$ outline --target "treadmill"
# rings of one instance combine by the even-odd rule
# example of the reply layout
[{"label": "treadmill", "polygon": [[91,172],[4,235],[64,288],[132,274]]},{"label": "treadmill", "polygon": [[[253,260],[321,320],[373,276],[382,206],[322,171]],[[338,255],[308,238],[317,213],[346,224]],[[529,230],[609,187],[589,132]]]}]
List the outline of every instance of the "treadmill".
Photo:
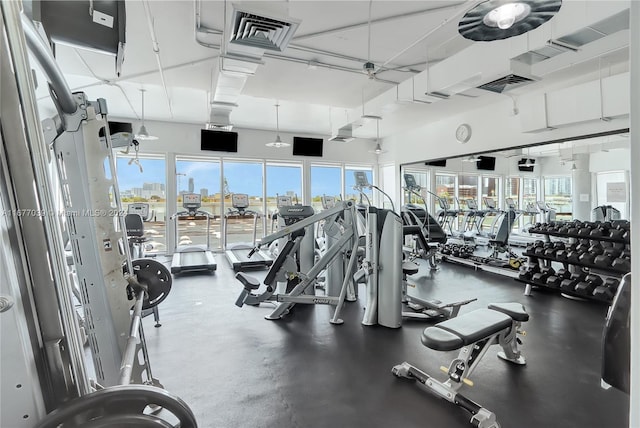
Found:
[{"label": "treadmill", "polygon": [[[260,268],[272,266],[273,258],[266,252],[256,248],[257,221],[262,215],[256,211],[249,210],[249,198],[247,194],[241,194],[235,193],[231,196],[233,208],[229,208],[223,219],[223,235],[225,247],[225,255],[230,265],[235,272],[245,269]],[[251,244],[237,244],[227,245],[228,227],[228,222],[231,217],[238,217],[242,218],[253,217],[253,239]]]},{"label": "treadmill", "polygon": [[185,219],[192,220],[203,216],[207,218],[206,237],[206,246],[198,245],[178,246],[173,256],[171,267],[171,273],[176,274],[188,272],[215,272],[217,265],[213,253],[209,250],[210,240],[210,225],[211,219],[216,217],[207,212],[200,210],[201,204],[201,195],[194,193],[185,193],[183,196],[183,205],[184,210],[176,213],[170,219],[175,220],[176,238],[178,234],[178,219]]}]

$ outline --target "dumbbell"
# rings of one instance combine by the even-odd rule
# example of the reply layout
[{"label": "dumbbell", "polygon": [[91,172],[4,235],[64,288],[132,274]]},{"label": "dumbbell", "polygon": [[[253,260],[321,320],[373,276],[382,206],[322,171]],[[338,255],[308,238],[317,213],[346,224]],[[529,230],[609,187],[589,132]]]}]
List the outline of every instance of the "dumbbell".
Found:
[{"label": "dumbbell", "polygon": [[619,272],[626,273],[630,271],[631,269],[631,262],[629,257],[621,257],[614,259],[611,265],[613,269]]},{"label": "dumbbell", "polygon": [[540,268],[538,264],[530,266],[528,268],[522,271],[519,275],[519,279],[523,281],[530,281],[533,275],[534,274],[540,271]]},{"label": "dumbbell", "polygon": [[603,285],[604,281],[602,279],[599,275],[590,274],[585,277],[584,280],[576,284],[575,288],[575,292],[582,295],[586,295],[591,296],[596,287]]},{"label": "dumbbell", "polygon": [[570,278],[571,274],[567,269],[562,268],[558,270],[555,274],[548,277],[546,281],[547,286],[551,288],[560,288],[561,282],[565,279]]},{"label": "dumbbell", "polygon": [[596,256],[593,262],[594,266],[605,269],[611,268],[613,261],[621,255],[621,251],[613,247],[608,247],[604,249],[602,254]]},{"label": "dumbbell", "polygon": [[603,236],[607,236],[609,235],[608,230],[603,224],[599,224],[590,231],[589,236],[592,237],[598,238]]},{"label": "dumbbell", "polygon": [[598,255],[593,253],[587,252],[586,252],[579,255],[578,259],[579,263],[588,266],[593,265],[595,257]]},{"label": "dumbbell", "polygon": [[578,227],[577,235],[586,237],[590,236],[590,235],[592,228],[591,224],[587,223],[584,223],[579,229]]},{"label": "dumbbell", "polygon": [[610,301],[613,299],[619,283],[618,279],[611,278],[607,278],[602,285],[596,287],[593,291],[593,296],[599,300]]},{"label": "dumbbell", "polygon": [[534,250],[533,253],[537,256],[544,256],[544,254],[546,250],[545,244],[541,244],[543,245],[537,245]]},{"label": "dumbbell", "polygon": [[549,243],[545,245],[544,250],[544,256],[550,258],[554,258],[555,256],[556,251],[557,251],[554,243]]},{"label": "dumbbell", "polygon": [[565,279],[561,281],[560,286],[560,290],[568,292],[574,292],[576,284],[584,280],[586,276],[584,273],[580,272],[581,273],[572,274],[570,278]]},{"label": "dumbbell", "polygon": [[551,276],[555,275],[555,270],[551,267],[544,267],[540,269],[540,272],[534,273],[531,278],[532,281],[536,283],[546,284],[547,279]]}]

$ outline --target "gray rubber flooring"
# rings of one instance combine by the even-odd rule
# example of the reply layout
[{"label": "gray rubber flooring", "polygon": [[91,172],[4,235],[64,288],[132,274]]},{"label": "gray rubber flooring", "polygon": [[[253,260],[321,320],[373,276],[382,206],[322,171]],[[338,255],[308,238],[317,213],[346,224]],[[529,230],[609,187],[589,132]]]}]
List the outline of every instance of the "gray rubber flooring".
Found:
[{"label": "gray rubber flooring", "polygon": [[[185,274],[175,278],[170,296],[160,306],[162,327],[154,329],[152,316],[144,320],[153,373],[168,390],[184,399],[194,411],[200,427],[229,428],[306,428],[355,427],[380,428],[469,427],[469,413],[426,392],[410,381],[396,378],[390,371],[393,365],[407,360],[442,381],[447,377],[439,368],[447,365],[458,353],[433,351],[421,345],[420,334],[429,323],[409,321],[397,330],[361,325],[365,289],[360,289],[360,300],[346,305],[343,315],[344,325],[335,326],[328,323],[333,307],[297,305],[285,319],[271,322],[262,318],[273,310],[273,305],[237,308],[234,303],[242,287],[222,255],[217,255],[218,269],[215,274]],[[555,293],[536,291],[532,297],[523,296],[523,285],[510,279],[446,263],[436,273],[430,273],[424,262],[420,272],[410,278],[418,287],[409,289],[411,294],[448,301],[478,297],[477,301],[462,308],[461,314],[494,302],[522,302],[532,317],[524,326],[527,332],[522,349],[528,365],[516,367],[497,358],[498,346],[491,347],[471,377],[476,385],[462,388],[463,394],[495,413],[502,427],[525,428],[536,427],[627,428],[629,397],[615,389],[605,390],[600,388],[601,334],[607,307],[599,303],[569,300]],[[266,270],[254,272],[256,277],[264,277]]]}]

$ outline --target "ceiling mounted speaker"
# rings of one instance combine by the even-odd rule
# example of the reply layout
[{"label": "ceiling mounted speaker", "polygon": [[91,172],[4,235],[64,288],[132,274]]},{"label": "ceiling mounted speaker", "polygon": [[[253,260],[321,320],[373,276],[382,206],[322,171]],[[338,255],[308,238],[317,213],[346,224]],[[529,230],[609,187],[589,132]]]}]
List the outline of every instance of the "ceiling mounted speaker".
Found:
[{"label": "ceiling mounted speaker", "polygon": [[490,0],[480,4],[467,12],[459,22],[458,31],[465,38],[476,41],[491,41],[505,39],[523,34],[538,27],[552,18],[560,9],[563,0],[523,0],[519,1],[497,0]]}]

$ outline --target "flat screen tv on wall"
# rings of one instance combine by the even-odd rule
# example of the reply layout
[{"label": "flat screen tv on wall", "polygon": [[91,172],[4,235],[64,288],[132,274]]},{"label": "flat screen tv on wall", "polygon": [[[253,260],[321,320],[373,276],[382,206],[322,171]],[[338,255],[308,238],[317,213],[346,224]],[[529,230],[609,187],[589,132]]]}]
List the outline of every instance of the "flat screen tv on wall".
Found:
[{"label": "flat screen tv on wall", "polygon": [[495,157],[483,156],[479,156],[479,160],[476,164],[477,171],[478,170],[483,170],[494,171],[495,169],[496,158]]},{"label": "flat screen tv on wall", "polygon": [[533,172],[534,170],[535,159],[531,159],[523,158],[522,159],[518,161],[518,167],[519,171],[526,172]]},{"label": "flat screen tv on wall", "polygon": [[323,139],[315,138],[295,137],[294,135],[293,142],[293,155],[304,156],[323,157]]},{"label": "flat screen tv on wall", "polygon": [[235,132],[230,132],[201,129],[201,150],[206,151],[234,152],[238,151],[237,139],[239,135]]}]

